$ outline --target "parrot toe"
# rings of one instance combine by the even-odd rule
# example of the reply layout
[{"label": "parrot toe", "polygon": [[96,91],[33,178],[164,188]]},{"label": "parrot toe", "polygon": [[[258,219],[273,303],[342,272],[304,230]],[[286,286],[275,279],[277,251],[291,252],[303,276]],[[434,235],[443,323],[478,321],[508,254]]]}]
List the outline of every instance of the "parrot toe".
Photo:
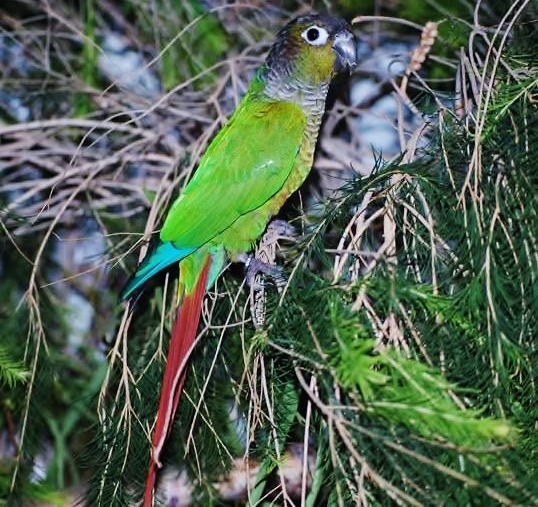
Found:
[{"label": "parrot toe", "polygon": [[266,234],[270,234],[276,236],[276,239],[291,239],[297,237],[299,234],[296,228],[288,222],[284,220],[280,219],[273,219],[269,224],[267,228]]},{"label": "parrot toe", "polygon": [[262,261],[256,258],[252,255],[245,254],[241,254],[238,259],[245,264],[246,272],[246,280],[248,285],[254,290],[260,290],[264,288],[265,284],[256,280],[257,275],[264,275],[273,280],[273,281],[278,288],[282,288],[286,284],[287,280],[282,267],[269,264]]}]

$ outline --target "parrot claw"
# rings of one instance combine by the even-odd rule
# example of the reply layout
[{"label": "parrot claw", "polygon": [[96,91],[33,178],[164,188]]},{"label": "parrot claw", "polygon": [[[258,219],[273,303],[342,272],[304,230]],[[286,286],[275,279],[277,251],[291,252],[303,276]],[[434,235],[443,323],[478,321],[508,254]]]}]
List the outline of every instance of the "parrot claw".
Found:
[{"label": "parrot claw", "polygon": [[286,284],[287,280],[281,267],[269,264],[258,259],[251,255],[241,253],[237,259],[245,264],[246,272],[246,281],[250,288],[250,302],[252,318],[255,327],[258,331],[263,328],[265,323],[265,311],[266,293],[265,291],[266,283],[260,280],[260,274],[265,275],[273,280],[280,292]]},{"label": "parrot claw", "polygon": [[287,221],[279,219],[274,219],[268,224],[266,234],[277,237],[274,239],[288,239],[297,237],[298,235],[297,229]]},{"label": "parrot claw", "polygon": [[247,284],[254,290],[260,290],[264,288],[265,284],[256,280],[257,275],[262,274],[272,279],[277,287],[280,288],[284,287],[287,281],[282,267],[269,264],[258,259],[251,255],[241,254],[238,259],[245,264]]}]

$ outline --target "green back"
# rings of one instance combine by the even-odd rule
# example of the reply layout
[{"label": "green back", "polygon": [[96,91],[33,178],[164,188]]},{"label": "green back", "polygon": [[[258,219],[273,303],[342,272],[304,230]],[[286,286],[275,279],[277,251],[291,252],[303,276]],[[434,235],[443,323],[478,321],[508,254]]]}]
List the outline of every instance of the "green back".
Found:
[{"label": "green back", "polygon": [[306,116],[300,107],[293,103],[268,99],[261,90],[263,84],[256,80],[228,122],[217,135],[206,151],[194,176],[171,207],[160,234],[161,241],[172,241],[177,248],[189,247],[196,248],[203,246],[229,227],[240,217],[263,206],[283,187],[293,168],[302,142],[306,123]]}]

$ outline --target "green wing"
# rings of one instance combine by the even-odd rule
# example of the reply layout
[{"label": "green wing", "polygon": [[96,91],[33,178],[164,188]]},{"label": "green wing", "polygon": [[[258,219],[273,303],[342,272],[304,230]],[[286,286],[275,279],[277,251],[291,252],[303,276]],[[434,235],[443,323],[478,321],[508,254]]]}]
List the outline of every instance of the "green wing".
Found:
[{"label": "green wing", "polygon": [[201,160],[195,175],[171,207],[160,234],[161,240],[173,242],[178,247],[198,248],[232,225],[239,217],[262,206],[283,187],[292,170],[302,142],[307,119],[301,108],[293,103],[263,99],[257,94],[247,94],[229,121],[214,139]]}]

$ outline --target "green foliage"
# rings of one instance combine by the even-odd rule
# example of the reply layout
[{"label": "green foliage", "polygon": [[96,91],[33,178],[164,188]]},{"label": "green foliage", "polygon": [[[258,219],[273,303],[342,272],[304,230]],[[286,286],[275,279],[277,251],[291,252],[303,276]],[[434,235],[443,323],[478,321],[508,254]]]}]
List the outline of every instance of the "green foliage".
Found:
[{"label": "green foliage", "polygon": [[[367,293],[381,298],[375,300],[375,308],[405,300],[406,314],[413,315],[413,326],[420,323],[419,314],[431,321],[437,319],[439,306],[454,313],[453,299],[436,296],[420,287],[415,287],[402,277],[395,281],[381,270],[367,280],[354,284],[337,287],[308,272],[296,273],[302,280],[288,286],[288,295],[271,319],[270,340],[278,350],[290,351],[277,359],[281,364],[294,357],[304,376],[315,375],[320,393],[316,403],[324,417],[325,424],[334,424],[338,437],[335,442],[326,441],[327,435],[322,432],[316,444],[317,452],[330,447],[333,464],[337,457],[341,462],[332,473],[325,471],[325,484],[336,475],[353,473],[343,464],[354,457],[357,462],[357,474],[364,465],[371,471],[372,486],[377,486],[380,490],[365,488],[379,500],[391,492],[406,499],[406,494],[417,495],[418,491],[401,483],[400,471],[413,467],[413,481],[418,488],[435,485],[435,498],[443,498],[452,480],[459,480],[476,488],[482,480],[492,473],[490,467],[506,472],[508,467],[500,447],[496,448],[492,443],[513,442],[517,433],[507,421],[484,416],[485,406],[476,401],[472,407],[464,407],[462,400],[480,394],[478,390],[449,383],[437,369],[418,360],[411,360],[392,348],[378,348],[372,338],[374,331],[365,312],[352,312],[349,303],[366,288]],[[434,470],[439,448],[444,450],[443,465],[445,474],[453,469],[455,477],[445,477]],[[457,315],[445,318],[438,332],[444,333],[451,328],[461,327]],[[456,474],[462,459],[474,464],[466,475]],[[351,201],[364,189],[362,185],[349,195]],[[474,495],[489,497],[489,491],[474,491]],[[398,294],[391,294],[390,285],[398,286]],[[380,455],[386,457],[390,452],[390,460],[383,464]],[[290,379],[296,376],[291,366],[288,372]],[[321,490],[318,499],[327,491]],[[473,455],[478,449],[483,454]],[[427,345],[429,336],[423,339]]]},{"label": "green foliage", "polygon": [[470,5],[464,0],[441,0],[434,3],[417,0],[411,0],[402,3],[398,13],[399,16],[405,19],[411,19],[420,24],[425,24],[426,22],[438,19],[440,15],[446,18],[450,17],[457,18],[466,18],[469,12]]},{"label": "green foliage", "polygon": [[[35,267],[26,260],[35,257],[42,240],[42,235],[36,234],[18,241],[18,249],[13,248],[13,237],[0,237],[0,263],[6,268],[1,283],[1,291],[4,296],[0,304],[0,423],[6,443],[0,464],[0,497],[9,500],[9,505],[29,505],[39,502],[48,502],[57,505],[69,505],[65,489],[71,485],[82,481],[79,456],[88,439],[88,427],[95,418],[94,400],[103,381],[104,364],[92,344],[82,345],[73,352],[69,350],[63,306],[57,304],[56,294],[49,290],[31,291],[32,296],[25,297],[24,291]],[[48,251],[43,265],[50,266],[54,263]],[[42,280],[45,272],[37,268],[36,279]]]},{"label": "green foliage", "polygon": [[[262,500],[264,494],[267,488],[267,482],[271,473],[283,463],[281,457],[284,450],[284,446],[292,425],[297,414],[299,398],[299,394],[295,386],[290,382],[282,384],[277,377],[275,382],[271,385],[273,405],[275,413],[274,419],[276,424],[275,432],[272,436],[268,431],[264,436],[264,440],[267,447],[261,450],[263,454],[263,461],[258,471],[250,497],[250,502],[255,505]],[[277,448],[272,448],[269,444],[273,441]]]},{"label": "green foliage", "polygon": [[12,358],[9,353],[4,347],[0,347],[0,385],[4,385],[9,389],[13,388],[16,384],[26,382],[29,376],[29,372],[21,361],[17,361]]},{"label": "green foliage", "polygon": [[[162,0],[158,0],[150,10],[140,9],[138,3],[128,0],[126,9],[132,3],[132,9],[133,15],[137,16],[145,37],[153,38],[159,54],[159,64],[162,84],[165,90],[170,91],[179,84],[200,74],[202,78],[201,82],[207,84],[214,80],[214,74],[205,74],[209,68],[218,63],[229,48],[232,41],[226,28],[217,15],[219,11],[211,12],[206,9],[205,2],[198,0],[190,0],[183,2],[170,2]],[[159,27],[158,33],[154,28],[157,22]]]},{"label": "green foliage", "polygon": [[[96,12],[94,0],[88,0],[82,4],[83,13],[82,17],[84,25],[84,37],[82,49],[82,63],[81,76],[84,83],[91,87],[95,86],[97,82],[98,71],[97,64],[98,46],[96,38]],[[75,110],[74,114],[77,116],[84,116],[93,110],[91,103],[91,98],[86,93],[80,93],[75,95]]]},{"label": "green foliage", "polygon": [[403,425],[425,437],[441,437],[462,446],[471,446],[482,445],[496,438],[505,439],[511,430],[506,422],[483,418],[475,411],[462,412],[450,397],[450,393],[457,391],[456,386],[452,386],[435,370],[419,362],[403,358],[397,353],[393,351],[374,353],[374,342],[367,340],[362,343],[350,343],[356,350],[350,353],[350,348],[346,347],[339,359],[345,358],[336,373],[343,386],[351,388],[356,387],[341,378],[357,376],[356,380],[367,412],[376,417],[382,417],[395,424]]}]

